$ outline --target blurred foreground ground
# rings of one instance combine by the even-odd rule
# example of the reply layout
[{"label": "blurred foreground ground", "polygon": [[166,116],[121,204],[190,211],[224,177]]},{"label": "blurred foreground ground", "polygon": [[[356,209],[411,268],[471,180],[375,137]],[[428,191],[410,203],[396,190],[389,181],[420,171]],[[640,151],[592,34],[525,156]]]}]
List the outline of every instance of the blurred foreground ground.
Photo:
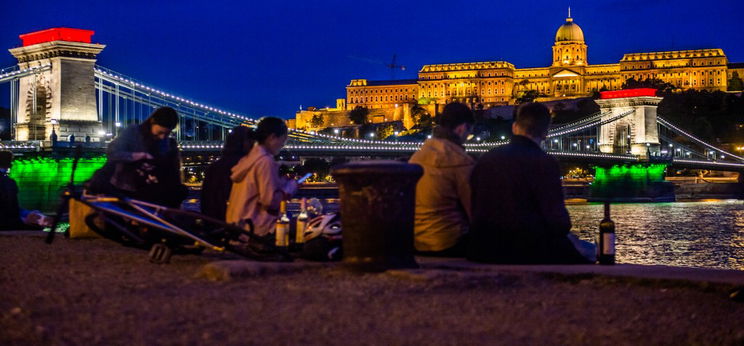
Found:
[{"label": "blurred foreground ground", "polygon": [[40,236],[0,234],[0,345],[57,344],[111,345],[122,344],[442,344],[744,344],[744,304],[727,299],[731,285],[654,279],[618,278],[589,274],[548,274],[516,270],[502,271],[482,270],[476,265],[462,269],[444,268],[359,275],[348,273],[334,265],[313,267],[293,272],[272,272],[224,281],[212,281],[197,275],[206,263],[238,257],[222,254],[174,256],[171,264],[157,266],[148,262],[144,251],[127,248],[105,240],[70,240],[59,237],[52,246],[45,244]]}]

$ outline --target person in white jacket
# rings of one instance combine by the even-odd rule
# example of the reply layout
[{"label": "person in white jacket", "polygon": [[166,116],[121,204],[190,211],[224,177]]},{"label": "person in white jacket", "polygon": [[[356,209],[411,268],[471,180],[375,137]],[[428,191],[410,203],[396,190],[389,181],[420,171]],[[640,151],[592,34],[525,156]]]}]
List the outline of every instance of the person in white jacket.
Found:
[{"label": "person in white jacket", "polygon": [[250,152],[245,156],[232,168],[230,177],[233,182],[227,207],[226,216],[226,222],[243,226],[246,219],[250,219],[254,225],[256,235],[263,236],[274,232],[275,224],[278,217],[280,202],[291,197],[299,189],[296,180],[280,177],[278,164],[274,159],[286,143],[288,136],[288,129],[283,120],[273,117],[265,117],[260,120],[255,131],[255,138],[258,145],[254,145]]}]

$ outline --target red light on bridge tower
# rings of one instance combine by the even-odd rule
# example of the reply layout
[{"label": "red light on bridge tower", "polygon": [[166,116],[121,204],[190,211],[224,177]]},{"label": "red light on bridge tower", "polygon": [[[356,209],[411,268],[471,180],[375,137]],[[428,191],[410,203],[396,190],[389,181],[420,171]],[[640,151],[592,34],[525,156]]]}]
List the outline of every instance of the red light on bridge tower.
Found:
[{"label": "red light on bridge tower", "polygon": [[41,43],[56,41],[63,41],[87,43],[91,43],[91,38],[95,31],[82,29],[68,28],[52,28],[49,29],[18,35],[22,42],[23,47]]},{"label": "red light on bridge tower", "polygon": [[636,89],[629,89],[613,91],[604,91],[600,92],[600,99],[609,99],[622,98],[637,97],[650,96],[655,97],[658,90],[651,88],[638,88]]}]

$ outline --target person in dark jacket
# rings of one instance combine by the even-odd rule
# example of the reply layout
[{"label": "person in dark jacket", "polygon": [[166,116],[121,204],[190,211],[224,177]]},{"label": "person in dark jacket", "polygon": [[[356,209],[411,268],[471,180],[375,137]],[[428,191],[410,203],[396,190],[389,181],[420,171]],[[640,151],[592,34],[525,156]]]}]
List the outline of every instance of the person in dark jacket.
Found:
[{"label": "person in dark jacket", "polygon": [[202,213],[213,218],[224,221],[229,197],[232,186],[232,181],[230,178],[232,167],[236,165],[241,158],[249,153],[255,141],[253,135],[252,129],[244,126],[238,126],[233,128],[225,141],[221,157],[207,168],[202,186],[200,204]]},{"label": "person in dark jacket", "polygon": [[546,137],[551,120],[549,110],[539,103],[527,103],[518,107],[512,129],[514,136],[509,144],[492,149],[477,162],[471,177],[473,217],[467,259],[480,262],[524,264],[535,263],[590,263],[576,249],[568,236],[571,228],[570,218],[564,202],[558,162],[541,149],[540,144]]},{"label": "person in dark jacket", "polygon": [[18,201],[18,187],[15,181],[7,175],[12,164],[13,154],[8,151],[0,151],[0,230],[11,230],[24,229],[21,217],[21,210]]},{"label": "person in dark jacket", "polygon": [[40,229],[38,227],[50,226],[50,219],[38,211],[32,211],[26,210],[20,207],[18,199],[19,190],[16,182],[8,176],[10,168],[12,167],[13,155],[10,151],[0,151],[0,230]]},{"label": "person in dark jacket", "polygon": [[175,139],[169,137],[172,131],[178,124],[178,116],[175,110],[169,107],[162,107],[157,109],[141,124],[134,124],[124,129],[107,147],[107,162],[100,170],[96,172],[87,187],[93,193],[105,193],[125,196],[170,207],[179,207],[187,193],[186,187],[182,184],[180,168],[180,153]]}]

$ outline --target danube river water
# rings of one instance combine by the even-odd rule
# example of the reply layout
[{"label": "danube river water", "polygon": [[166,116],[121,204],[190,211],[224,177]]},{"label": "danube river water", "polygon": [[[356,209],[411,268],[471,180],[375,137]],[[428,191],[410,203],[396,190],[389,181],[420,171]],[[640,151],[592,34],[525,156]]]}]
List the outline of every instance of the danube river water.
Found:
[{"label": "danube river water", "polygon": [[[616,225],[616,258],[619,263],[651,264],[744,270],[744,201],[728,200],[717,200],[713,201],[662,203],[612,204],[612,219]],[[598,225],[603,216],[602,204],[568,205],[573,225],[573,229],[582,239],[593,241],[598,233]]]},{"label": "danube river water", "polygon": [[[639,203],[613,204],[611,208],[612,218],[616,225],[616,242],[617,262],[622,263],[699,267],[744,270],[744,201],[730,200],[713,200],[699,202]],[[567,205],[572,220],[573,230],[582,239],[594,242],[598,232],[598,225],[603,216],[603,205],[599,203]],[[331,199],[322,201],[324,212],[335,212],[338,208],[338,200]],[[299,204],[296,199],[288,205],[288,210],[294,215],[298,214]],[[198,205],[193,205],[193,209],[198,211]]]}]

